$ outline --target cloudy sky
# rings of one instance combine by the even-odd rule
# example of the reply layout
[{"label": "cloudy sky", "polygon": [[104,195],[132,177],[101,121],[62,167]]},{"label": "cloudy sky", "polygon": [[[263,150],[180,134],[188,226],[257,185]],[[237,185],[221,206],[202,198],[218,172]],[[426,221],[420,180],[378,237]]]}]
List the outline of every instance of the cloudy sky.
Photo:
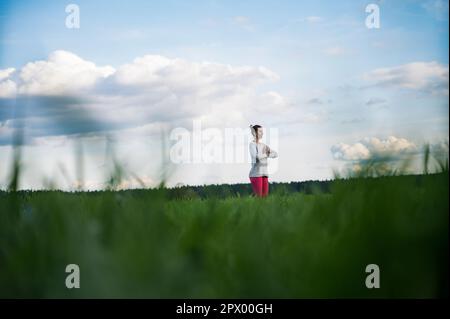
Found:
[{"label": "cloudy sky", "polygon": [[[248,124],[261,124],[265,129],[268,144],[278,151],[279,158],[272,162],[271,181],[295,181],[332,178],[334,169],[350,168],[373,155],[391,152],[400,158],[406,154],[419,159],[424,143],[429,141],[437,151],[448,152],[449,85],[448,46],[448,0],[373,1],[380,9],[380,28],[367,28],[365,8],[371,1],[220,1],[216,0],[168,1],[5,1],[0,0],[0,187],[5,188],[9,180],[14,137],[20,131],[25,133],[22,150],[23,174],[19,188],[34,189],[49,187],[50,180],[60,189],[72,189],[82,182],[87,189],[97,189],[104,186],[112,167],[111,153],[127,172],[120,187],[154,186],[165,175],[169,185],[184,184],[247,183],[250,166],[245,141],[226,140],[226,129],[242,130],[249,139]],[[216,138],[201,140],[197,151],[213,145],[213,150],[226,154],[244,152],[246,158],[212,163],[205,160],[174,163],[168,156],[180,140],[170,138],[175,132],[184,131],[190,139],[191,160],[195,155],[195,123],[200,123],[202,132],[213,131]],[[80,13],[79,28],[67,28],[66,21],[75,22],[65,7],[70,3],[77,4]],[[77,164],[80,157],[84,158],[82,168]]]}]

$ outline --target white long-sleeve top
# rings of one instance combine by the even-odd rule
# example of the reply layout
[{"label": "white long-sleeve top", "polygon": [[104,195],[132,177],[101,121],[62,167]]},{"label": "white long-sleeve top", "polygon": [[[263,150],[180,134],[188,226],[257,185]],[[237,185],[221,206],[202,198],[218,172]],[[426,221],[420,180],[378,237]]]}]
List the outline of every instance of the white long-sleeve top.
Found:
[{"label": "white long-sleeve top", "polygon": [[265,144],[260,142],[258,143],[254,142],[250,142],[249,147],[251,158],[252,165],[249,173],[249,177],[268,176],[268,167],[267,158],[275,158],[278,156],[277,152],[271,149],[269,155],[267,155],[266,148],[269,147]]}]

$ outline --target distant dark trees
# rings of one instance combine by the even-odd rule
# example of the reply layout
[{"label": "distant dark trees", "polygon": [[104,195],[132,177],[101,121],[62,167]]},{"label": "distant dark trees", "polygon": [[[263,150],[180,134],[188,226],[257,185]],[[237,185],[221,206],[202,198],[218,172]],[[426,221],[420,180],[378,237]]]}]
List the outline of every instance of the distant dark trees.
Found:
[{"label": "distant dark trees", "polygon": [[[248,196],[252,195],[251,183],[243,183],[241,184],[228,184],[214,185],[192,186],[185,186],[170,188],[168,193],[170,198],[175,199],[210,198],[216,198],[239,197]],[[331,180],[327,180],[325,181],[312,181],[292,182],[286,183],[270,182],[269,189],[270,193],[285,194],[297,192],[301,192],[307,194],[311,194],[315,192],[327,193],[330,192],[330,186]]]}]

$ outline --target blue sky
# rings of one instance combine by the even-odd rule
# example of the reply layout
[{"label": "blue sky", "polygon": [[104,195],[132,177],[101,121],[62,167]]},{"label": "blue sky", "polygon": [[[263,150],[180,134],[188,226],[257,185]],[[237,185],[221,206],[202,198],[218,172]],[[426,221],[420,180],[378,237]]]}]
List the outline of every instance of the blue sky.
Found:
[{"label": "blue sky", "polygon": [[[366,1],[71,1],[80,7],[80,29],[65,28],[65,1],[0,1],[0,70],[14,69],[13,73],[2,79],[17,86],[18,102],[25,96],[36,100],[29,105],[41,105],[42,96],[68,95],[48,87],[49,83],[36,83],[36,74],[25,80],[20,78],[26,64],[45,61],[58,64],[57,75],[51,82],[72,83],[63,66],[74,55],[98,68],[87,71],[89,75],[96,74],[96,89],[90,88],[79,99],[92,101],[93,114],[86,122],[70,113],[58,125],[44,117],[46,113],[55,116],[47,109],[39,115],[38,145],[29,146],[31,152],[47,164],[39,166],[46,173],[30,168],[29,181],[24,180],[24,187],[38,187],[42,174],[60,178],[53,170],[52,161],[66,161],[68,144],[41,143],[46,139],[64,139],[72,133],[91,133],[92,121],[104,124],[106,128],[132,128],[161,121],[185,124],[202,115],[207,116],[210,126],[244,127],[259,120],[265,127],[279,128],[279,168],[271,179],[281,181],[311,179],[325,179],[331,177],[331,167],[351,165],[368,151],[373,152],[380,148],[411,152],[426,140],[440,146],[448,134],[448,0]],[[134,97],[139,104],[152,99],[149,87],[130,98],[123,85],[134,70],[133,60],[147,55],[158,55],[170,60],[183,59],[187,65],[173,67],[177,74],[161,81],[181,103],[199,101],[198,111],[177,103],[160,108],[169,111],[164,119],[156,110],[132,110],[138,115],[127,120],[129,114],[124,108]],[[213,166],[205,164],[179,166],[170,183],[196,184],[230,182],[247,182],[247,164]],[[204,78],[196,79],[197,86],[190,85],[191,66],[206,61],[222,65],[215,76],[222,99],[203,100]],[[11,96],[5,94],[0,100],[0,117],[4,130],[0,132],[0,156],[4,164],[11,153],[7,134],[15,124],[8,116],[12,107]],[[141,143],[137,143],[133,158],[123,157],[134,171],[154,181],[158,179],[157,164],[149,164]],[[380,7],[380,29],[368,29],[365,25],[366,7],[371,2]],[[233,68],[248,67],[252,70],[242,75],[236,68],[232,73],[236,80],[231,89],[222,77],[228,65]],[[112,109],[125,115],[102,117],[106,101],[119,101]],[[158,62],[152,58],[134,66],[141,68]],[[277,76],[270,76],[259,70],[260,65]],[[94,177],[95,165],[86,173]],[[50,56],[55,51],[68,53],[54,55],[52,62]],[[108,86],[117,79],[122,85]],[[92,147],[93,164],[97,147]],[[143,141],[157,147],[148,139],[142,137]],[[62,102],[61,109],[69,107]]]}]

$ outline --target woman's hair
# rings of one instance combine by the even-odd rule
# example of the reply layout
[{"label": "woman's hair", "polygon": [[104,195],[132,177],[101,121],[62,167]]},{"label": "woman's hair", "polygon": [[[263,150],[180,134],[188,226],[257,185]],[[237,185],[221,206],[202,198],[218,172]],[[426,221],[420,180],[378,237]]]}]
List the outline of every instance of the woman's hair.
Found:
[{"label": "woman's hair", "polygon": [[262,128],[262,126],[258,125],[250,125],[251,132],[254,137],[256,137],[256,133],[258,128]]}]

